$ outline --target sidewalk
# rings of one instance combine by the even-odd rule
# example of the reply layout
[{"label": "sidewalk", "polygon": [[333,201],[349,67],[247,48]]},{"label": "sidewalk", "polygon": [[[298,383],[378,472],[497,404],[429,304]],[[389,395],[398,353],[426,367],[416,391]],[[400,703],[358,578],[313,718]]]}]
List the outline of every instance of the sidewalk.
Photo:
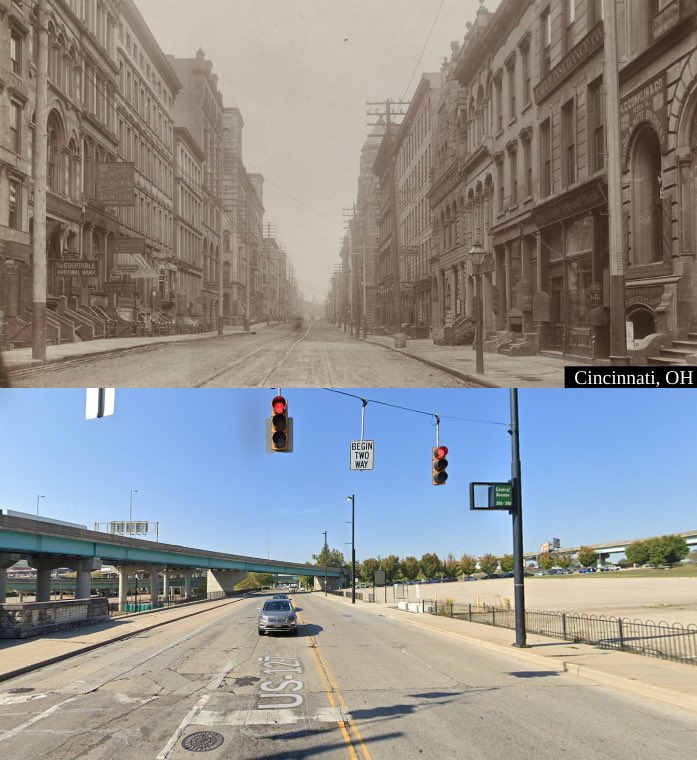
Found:
[{"label": "sidewalk", "polygon": [[[46,350],[46,361],[32,359],[32,347],[8,350],[1,354],[7,372],[11,372],[63,362],[76,361],[104,355],[111,355],[142,348],[149,349],[156,346],[218,337],[217,331],[151,337],[148,336],[111,338],[49,346]],[[241,326],[234,327],[224,327],[223,334],[227,337],[240,337],[246,335],[256,335],[254,325],[248,334]],[[259,323],[257,329],[268,327],[265,323]]]},{"label": "sidewalk", "polygon": [[430,338],[407,340],[405,349],[395,349],[393,335],[381,336],[373,335],[363,340],[403,354],[462,379],[486,387],[529,387],[560,388],[564,387],[564,367],[566,363],[562,358],[539,356],[523,356],[513,357],[495,353],[484,352],[484,374],[476,374],[475,369],[476,356],[473,346],[435,346]]},{"label": "sidewalk", "polygon": [[152,612],[120,616],[100,624],[82,629],[67,630],[28,639],[0,639],[0,682],[41,667],[84,653],[105,645],[178,620],[198,615],[216,608],[244,600],[246,596],[207,602],[195,602],[157,610]]},{"label": "sidewalk", "polygon": [[[650,699],[697,713],[697,667],[618,651],[600,649],[589,645],[572,643],[530,634],[526,637],[529,648],[521,649],[512,646],[515,641],[515,631],[426,613],[413,613],[399,610],[389,604],[356,601],[361,609],[457,639],[463,642],[505,655],[537,667],[549,668],[558,672],[565,672]],[[351,605],[351,600],[330,594],[326,597],[338,604]]]}]

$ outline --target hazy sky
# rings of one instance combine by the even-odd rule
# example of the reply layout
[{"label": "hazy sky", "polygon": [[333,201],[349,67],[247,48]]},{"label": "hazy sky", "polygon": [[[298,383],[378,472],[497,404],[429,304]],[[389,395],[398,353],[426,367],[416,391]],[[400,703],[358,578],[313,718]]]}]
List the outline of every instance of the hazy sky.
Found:
[{"label": "hazy sky", "polygon": [[[331,270],[336,266],[344,225],[343,209],[355,201],[361,148],[369,131],[366,100],[409,99],[424,71],[438,72],[452,40],[463,40],[466,22],[474,19],[479,0],[253,0],[135,0],[164,52],[181,57],[193,57],[200,46],[213,63],[226,106],[239,106],[244,117],[243,152],[247,169],[265,175],[265,220],[277,226],[277,233],[294,262],[298,281],[306,297],[323,301]],[[411,83],[410,79],[435,19],[436,25]],[[499,0],[486,0],[489,11],[496,8]]]},{"label": "hazy sky", "polygon": [[[449,447],[449,481],[442,487],[431,486],[431,450],[436,441],[431,417],[368,403],[365,436],[375,440],[375,469],[371,472],[349,472],[349,440],[360,437],[360,401],[324,390],[290,389],[285,392],[296,431],[293,454],[268,454],[265,450],[265,424],[274,390],[117,390],[115,416],[98,420],[84,421],[85,390],[10,390],[0,391],[0,463],[0,507],[35,513],[38,493],[42,515],[83,524],[128,519],[129,489],[135,489],[133,518],[160,521],[160,539],[166,542],[265,558],[269,536],[271,558],[303,562],[321,549],[325,529],[330,545],[350,556],[350,493],[356,493],[356,545],[358,558],[391,554],[502,553],[511,550],[511,519],[507,513],[472,513],[468,505],[469,481],[504,481],[510,478],[509,390],[370,389],[353,393],[442,415],[441,442]],[[681,390],[521,390],[520,403],[525,548],[530,551],[561,533],[563,546],[640,537],[696,529],[697,471],[694,464],[695,393]],[[467,422],[472,418],[505,424]]]}]

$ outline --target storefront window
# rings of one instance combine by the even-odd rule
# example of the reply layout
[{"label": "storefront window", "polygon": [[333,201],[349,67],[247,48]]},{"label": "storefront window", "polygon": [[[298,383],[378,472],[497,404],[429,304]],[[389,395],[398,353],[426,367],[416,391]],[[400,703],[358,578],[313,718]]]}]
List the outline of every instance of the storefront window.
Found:
[{"label": "storefront window", "polygon": [[522,271],[521,266],[521,250],[520,241],[516,241],[510,244],[509,255],[509,264],[510,268],[509,275],[510,303],[511,310],[518,310],[522,306],[519,302],[518,285],[521,278]]},{"label": "storefront window", "polygon": [[567,263],[568,321],[568,327],[587,327],[588,297],[592,283],[592,267],[590,254]]}]

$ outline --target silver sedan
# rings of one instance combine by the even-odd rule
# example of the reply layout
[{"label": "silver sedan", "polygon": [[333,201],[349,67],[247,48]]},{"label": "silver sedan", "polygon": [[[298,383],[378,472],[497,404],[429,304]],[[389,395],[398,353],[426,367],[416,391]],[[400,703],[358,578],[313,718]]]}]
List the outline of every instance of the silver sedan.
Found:
[{"label": "silver sedan", "polygon": [[260,610],[258,618],[258,632],[260,636],[265,632],[274,631],[288,631],[297,636],[297,615],[289,600],[270,599],[265,602],[263,608],[257,608]]}]

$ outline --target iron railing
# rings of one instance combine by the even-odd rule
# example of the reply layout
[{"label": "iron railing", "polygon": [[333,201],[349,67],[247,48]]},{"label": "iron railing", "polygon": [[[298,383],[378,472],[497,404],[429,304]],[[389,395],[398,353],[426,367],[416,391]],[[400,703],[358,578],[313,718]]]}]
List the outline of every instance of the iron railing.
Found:
[{"label": "iron railing", "polygon": [[[686,625],[648,620],[644,621],[620,617],[539,610],[526,610],[525,623],[527,632],[578,643],[588,644],[602,648],[635,653],[684,663],[697,665],[697,624]],[[512,608],[438,600],[421,600],[422,611],[430,614],[447,616],[473,622],[511,629],[515,629],[515,612]]]}]

